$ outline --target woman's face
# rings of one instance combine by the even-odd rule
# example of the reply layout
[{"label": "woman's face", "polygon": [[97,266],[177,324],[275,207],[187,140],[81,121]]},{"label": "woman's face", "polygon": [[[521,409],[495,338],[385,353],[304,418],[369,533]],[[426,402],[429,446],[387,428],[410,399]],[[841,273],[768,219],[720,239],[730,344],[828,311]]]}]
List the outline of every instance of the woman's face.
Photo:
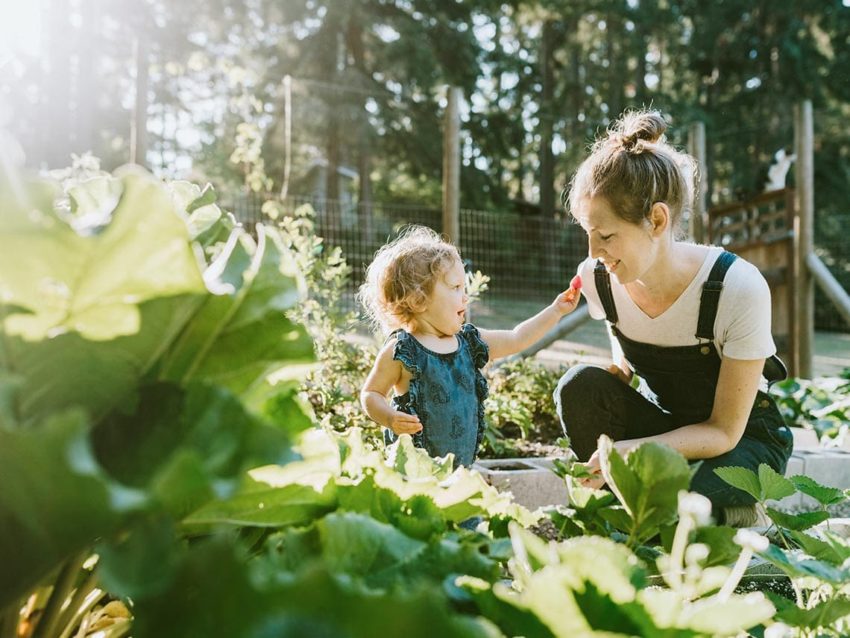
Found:
[{"label": "woman's face", "polygon": [[640,224],[633,224],[617,216],[607,198],[597,197],[583,199],[577,208],[575,218],[588,235],[589,256],[602,261],[610,274],[614,275],[620,284],[626,284],[640,279],[653,264],[657,255],[658,246],[657,235],[651,222],[646,220]]}]

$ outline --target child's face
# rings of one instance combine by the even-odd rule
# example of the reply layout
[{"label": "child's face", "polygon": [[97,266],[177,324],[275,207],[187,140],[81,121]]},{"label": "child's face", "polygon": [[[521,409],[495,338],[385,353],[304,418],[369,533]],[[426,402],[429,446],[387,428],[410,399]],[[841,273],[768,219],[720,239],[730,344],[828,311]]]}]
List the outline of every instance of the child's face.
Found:
[{"label": "child's face", "polygon": [[437,279],[433,290],[427,301],[425,311],[417,315],[416,319],[419,329],[428,332],[442,336],[454,335],[460,330],[463,324],[468,303],[468,298],[465,288],[466,279],[463,265],[456,260],[443,275]]},{"label": "child's face", "polygon": [[592,258],[602,260],[606,268],[620,283],[625,284],[640,279],[652,264],[656,254],[656,248],[651,231],[644,225],[633,224],[618,217],[607,200],[601,196],[583,200],[578,208],[576,218],[588,236],[589,254]]}]

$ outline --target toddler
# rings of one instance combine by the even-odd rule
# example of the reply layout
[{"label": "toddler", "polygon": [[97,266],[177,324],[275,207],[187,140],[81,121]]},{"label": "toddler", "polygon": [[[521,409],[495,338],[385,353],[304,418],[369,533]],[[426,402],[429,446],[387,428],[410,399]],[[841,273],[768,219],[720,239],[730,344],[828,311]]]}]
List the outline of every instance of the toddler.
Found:
[{"label": "toddler", "polygon": [[[575,310],[579,300],[578,285],[574,284],[541,312],[510,330],[483,330],[464,322],[469,300],[465,290],[466,276],[458,250],[426,227],[412,227],[394,241],[380,249],[369,267],[359,297],[372,321],[389,335],[361,391],[361,404],[370,418],[385,428],[385,442],[390,443],[403,433],[411,434],[415,444],[434,456],[454,455],[455,465],[469,466],[474,460],[485,428],[483,403],[487,393],[487,382],[480,371],[489,361],[521,351],[539,340],[566,314]],[[392,401],[387,399],[392,389]]]}]

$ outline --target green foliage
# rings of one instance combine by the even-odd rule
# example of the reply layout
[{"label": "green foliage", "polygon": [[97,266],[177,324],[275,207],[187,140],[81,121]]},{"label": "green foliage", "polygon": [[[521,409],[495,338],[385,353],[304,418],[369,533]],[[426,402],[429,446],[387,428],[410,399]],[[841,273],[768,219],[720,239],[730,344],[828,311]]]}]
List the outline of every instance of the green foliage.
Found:
[{"label": "green foliage", "polygon": [[563,435],[562,429],[552,401],[552,393],[565,368],[551,369],[532,359],[527,358],[510,361],[494,367],[489,374],[490,393],[485,403],[488,429],[485,434],[483,454],[495,457],[517,456],[516,439],[549,445]]},{"label": "green foliage", "polygon": [[710,596],[694,601],[678,592],[646,587],[647,575],[639,560],[626,548],[607,539],[596,537],[576,538],[556,546],[546,545],[535,537],[515,526],[510,530],[516,558],[510,565],[514,586],[499,583],[489,586],[473,579],[462,579],[461,584],[486,615],[508,635],[553,636],[600,635],[687,636],[731,635],[767,621],[775,609],[764,597],[748,598],[733,596],[726,599]]},{"label": "green foliage", "polygon": [[290,246],[299,271],[304,273],[306,296],[292,313],[293,318],[306,327],[312,339],[319,366],[307,372],[301,388],[321,425],[341,432],[355,426],[376,433],[376,427],[366,416],[359,403],[359,393],[377,355],[377,347],[371,340],[354,338],[354,325],[357,321],[357,313],[345,310],[348,302],[343,297],[350,270],[339,249],[326,246],[322,238],[315,236],[315,213],[310,206],[299,207],[292,216],[283,216],[281,203],[271,199],[264,207],[265,214],[278,221],[284,242]]},{"label": "green foliage", "polygon": [[657,534],[663,526],[670,524],[676,520],[679,493],[687,490],[694,471],[680,454],[666,446],[654,443],[643,443],[624,458],[618,453],[609,438],[603,436],[600,441],[600,458],[603,474],[622,505],[628,517],[624,531],[628,533],[630,545],[642,542]]},{"label": "green foliage", "polygon": [[727,483],[749,494],[756,500],[762,502],[769,500],[778,500],[791,495],[795,493],[795,486],[791,481],[776,472],[766,464],[759,464],[758,475],[744,467],[725,467],[717,468],[713,471]]},{"label": "green foliage", "polygon": [[[266,378],[270,370],[313,358],[306,332],[283,315],[298,302],[297,273],[275,229],[261,229],[255,242],[219,211],[210,192],[178,184],[173,190],[139,171],[113,176],[80,172],[63,183],[68,199],[54,206],[55,184],[0,173],[1,236],[15,241],[2,254],[19,261],[4,263],[2,315],[3,443],[2,483],[15,487],[0,500],[4,534],[0,548],[5,567],[0,576],[0,607],[7,608],[37,585],[55,585],[43,621],[48,628],[79,621],[76,607],[61,608],[73,588],[81,560],[99,539],[103,555],[121,555],[120,547],[144,548],[152,519],[176,520],[206,502],[233,491],[246,467],[290,459],[290,437],[309,423],[291,389],[284,383],[279,394]],[[113,563],[110,574],[117,579],[120,571]],[[172,534],[163,545],[180,541]]]},{"label": "green foliage", "polygon": [[[316,344],[320,358],[329,362],[344,353],[327,308],[339,308],[334,285],[346,272],[339,255],[327,259],[305,216],[283,220],[283,230],[262,226],[250,237],[217,208],[210,191],[187,185],[162,185],[143,174],[67,179],[67,207],[54,207],[55,185],[3,174],[2,216],[31,264],[39,264],[44,277],[12,269],[3,281],[0,386],[0,530],[0,628],[14,633],[25,600],[41,601],[37,633],[68,636],[94,617],[87,601],[125,600],[133,619],[116,624],[115,632],[135,635],[326,636],[334,635],[557,636],[589,635],[732,636],[770,621],[775,609],[761,594],[744,597],[730,593],[740,576],[724,564],[735,557],[729,529],[704,527],[682,502],[692,470],[681,456],[662,446],[644,444],[622,459],[609,441],[603,442],[602,467],[613,493],[578,487],[579,466],[561,463],[570,488],[570,505],[550,515],[568,540],[548,545],[524,529],[540,520],[466,468],[452,469],[451,459],[432,459],[405,435],[386,451],[374,447],[363,431],[339,418],[344,434],[315,424],[296,395],[313,346],[297,317],[308,318],[329,341]],[[825,530],[816,538],[801,532],[814,517],[776,517],[790,549],[770,545],[760,555],[800,583],[801,599],[795,608],[780,604],[778,618],[797,627],[846,628],[847,541]],[[733,472],[730,477],[761,498],[777,498],[797,488],[824,506],[840,503],[846,495],[802,476],[785,479],[765,467],[750,475]],[[40,286],[66,273],[53,259],[67,266],[74,295],[93,295],[85,308],[73,298],[57,301],[58,315],[16,278]],[[119,269],[125,242],[129,254],[170,249],[174,263],[160,255],[141,269],[139,279],[100,270],[99,251],[106,250],[105,262]],[[44,232],[24,232],[27,209],[43,221]],[[672,542],[660,547],[645,545],[675,524]],[[547,383],[542,371],[528,388],[532,394]],[[95,210],[106,211],[96,224],[83,223]],[[198,290],[184,290],[173,281],[194,281]],[[298,293],[315,284],[309,303]],[[56,236],[69,242],[54,252]],[[112,236],[112,223],[126,231]]]},{"label": "green foliage", "polygon": [[813,429],[822,441],[829,443],[831,439],[836,439],[835,443],[839,443],[847,436],[848,424],[850,420],[850,377],[846,374],[836,377],[824,377],[812,380],[790,378],[774,385],[771,390],[787,423],[799,427]]}]

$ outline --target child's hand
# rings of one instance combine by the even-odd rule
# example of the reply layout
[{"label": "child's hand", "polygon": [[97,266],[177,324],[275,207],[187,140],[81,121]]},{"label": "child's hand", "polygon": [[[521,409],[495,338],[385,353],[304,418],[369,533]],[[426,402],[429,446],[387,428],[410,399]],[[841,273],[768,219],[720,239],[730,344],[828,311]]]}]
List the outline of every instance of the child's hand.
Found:
[{"label": "child's hand", "polygon": [[563,315],[573,311],[576,307],[580,298],[580,291],[582,286],[581,277],[577,275],[571,280],[569,289],[559,295],[556,299],[553,305],[558,312]]},{"label": "child's hand", "polygon": [[409,414],[395,410],[391,415],[390,421],[387,425],[396,435],[405,434],[414,434],[422,431],[422,425],[418,416]]}]

